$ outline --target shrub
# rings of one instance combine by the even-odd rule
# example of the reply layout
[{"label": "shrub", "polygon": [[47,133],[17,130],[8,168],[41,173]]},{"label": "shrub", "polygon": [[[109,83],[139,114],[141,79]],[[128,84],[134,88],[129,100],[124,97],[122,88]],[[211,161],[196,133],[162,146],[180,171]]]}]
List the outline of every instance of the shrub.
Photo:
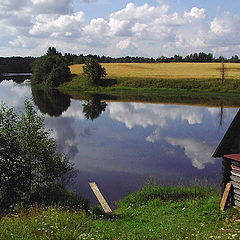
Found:
[{"label": "shrub", "polygon": [[44,128],[44,121],[43,117],[38,115],[34,107],[31,102],[25,100],[25,112],[19,114],[15,113],[13,109],[5,106],[1,106],[0,111],[0,196],[0,211],[6,209],[15,204],[20,204],[24,206],[31,204],[39,200],[35,197],[37,196],[41,197],[39,193],[43,191],[43,189],[50,189],[55,186],[63,186],[66,180],[65,176],[72,168],[70,163],[63,154],[58,153],[56,150],[56,141],[50,137],[50,132]]},{"label": "shrub", "polygon": [[43,84],[49,87],[56,87],[61,84],[65,82],[70,80],[71,74],[70,69],[67,64],[67,63],[61,55],[60,53],[56,52],[56,50],[57,49],[53,50],[49,47],[48,52],[45,56],[40,57],[32,63],[32,76],[31,81],[33,85],[36,84]]},{"label": "shrub", "polygon": [[106,77],[107,74],[105,68],[100,65],[97,60],[90,58],[85,62],[85,65],[83,67],[83,75],[87,80],[90,85],[97,85],[100,79]]}]

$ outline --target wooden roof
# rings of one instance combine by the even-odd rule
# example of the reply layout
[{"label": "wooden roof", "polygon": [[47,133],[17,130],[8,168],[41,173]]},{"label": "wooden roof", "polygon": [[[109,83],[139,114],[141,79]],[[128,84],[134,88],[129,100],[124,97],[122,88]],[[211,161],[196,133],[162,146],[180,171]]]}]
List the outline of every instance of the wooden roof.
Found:
[{"label": "wooden roof", "polygon": [[225,158],[239,162],[240,162],[240,153],[236,154],[232,154],[226,155],[223,157]]},{"label": "wooden roof", "polygon": [[229,154],[233,154],[240,153],[240,110],[239,110],[236,115],[226,133],[215,151],[213,155],[213,157],[217,158],[218,157],[222,157],[225,155]]}]

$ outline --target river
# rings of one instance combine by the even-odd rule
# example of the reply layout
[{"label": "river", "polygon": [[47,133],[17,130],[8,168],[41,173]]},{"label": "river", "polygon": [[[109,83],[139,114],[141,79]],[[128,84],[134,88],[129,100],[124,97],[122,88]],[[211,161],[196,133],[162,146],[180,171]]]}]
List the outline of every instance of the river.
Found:
[{"label": "river", "polygon": [[32,97],[38,109],[45,114],[45,123],[47,128],[52,129],[52,135],[57,139],[58,150],[65,153],[74,165],[76,177],[69,187],[95,202],[95,198],[88,184],[91,180],[96,182],[106,198],[110,202],[118,200],[130,193],[137,190],[147,182],[155,181],[163,185],[176,184],[187,185],[198,181],[207,183],[216,186],[220,186],[221,172],[221,159],[215,159],[211,157],[237,112],[239,108],[227,108],[200,106],[169,104],[159,104],[135,102],[101,101],[97,98],[89,99],[85,101],[72,99],[68,96],[55,92],[51,94],[40,92],[32,91],[30,85],[25,83],[18,84],[11,81],[3,81],[0,85],[0,100],[9,106],[14,107],[18,112],[23,109],[24,99]]}]

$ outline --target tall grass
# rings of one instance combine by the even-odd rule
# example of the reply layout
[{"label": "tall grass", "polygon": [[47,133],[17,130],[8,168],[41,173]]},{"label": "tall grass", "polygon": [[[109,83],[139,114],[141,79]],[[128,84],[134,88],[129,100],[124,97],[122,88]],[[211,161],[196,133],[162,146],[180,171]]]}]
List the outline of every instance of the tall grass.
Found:
[{"label": "tall grass", "polygon": [[168,240],[183,239],[202,240],[219,239],[223,240],[230,239],[239,239],[240,223],[240,212],[236,209],[232,208],[222,213],[219,206],[220,198],[219,192],[210,188],[198,187],[194,186],[189,188],[177,187],[147,186],[138,192],[130,195],[120,202],[119,208],[116,210],[117,218],[104,218],[96,217],[91,211],[86,214],[83,210],[73,211],[69,209],[57,207],[41,208],[37,207],[26,210],[22,210],[15,214],[4,217],[0,222],[0,239],[3,240],[105,240],[156,240],[161,239]]}]

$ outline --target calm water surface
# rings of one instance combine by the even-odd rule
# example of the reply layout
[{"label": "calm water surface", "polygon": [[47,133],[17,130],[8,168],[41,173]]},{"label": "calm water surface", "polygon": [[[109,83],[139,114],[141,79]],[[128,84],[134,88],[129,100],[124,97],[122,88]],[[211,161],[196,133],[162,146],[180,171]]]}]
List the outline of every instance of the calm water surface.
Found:
[{"label": "calm water surface", "polygon": [[[207,107],[176,105],[123,102],[106,102],[99,113],[94,115],[91,111],[87,113],[87,108],[93,108],[93,103],[71,99],[63,95],[54,94],[50,97],[46,94],[33,92],[33,97],[39,109],[46,114],[45,119],[47,128],[53,129],[53,135],[57,140],[58,148],[68,156],[76,169],[77,175],[71,187],[95,202],[95,198],[88,185],[88,181],[95,181],[109,201],[117,200],[136,190],[149,179],[153,179],[163,184],[175,184],[179,183],[187,184],[196,180],[206,180],[213,185],[219,185],[221,176],[221,160],[210,158],[225,133],[239,108],[224,108],[221,122],[221,109],[217,107]],[[25,84],[16,84],[11,81],[3,81],[0,85],[0,100],[19,110],[23,109],[24,98],[32,96],[31,87]],[[94,103],[99,106],[100,102]]]}]

